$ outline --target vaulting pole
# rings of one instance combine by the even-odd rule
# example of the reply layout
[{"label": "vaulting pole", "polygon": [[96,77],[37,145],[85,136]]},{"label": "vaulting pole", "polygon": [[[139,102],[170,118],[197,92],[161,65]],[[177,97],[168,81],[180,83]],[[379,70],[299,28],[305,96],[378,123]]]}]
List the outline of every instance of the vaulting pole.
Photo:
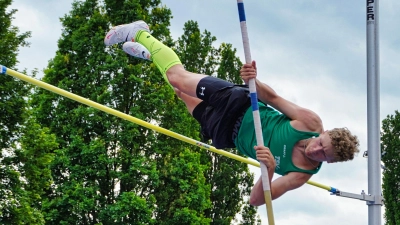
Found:
[{"label": "vaulting pole", "polygon": [[[264,144],[261,125],[256,88],[255,79],[249,79],[249,88],[250,92],[251,102],[253,113],[253,118],[255,127],[255,131],[257,143],[258,146],[264,146]],[[269,181],[269,178],[267,166],[262,162],[260,163],[261,171],[262,182],[264,193],[264,197],[266,205],[268,220],[269,225],[274,225],[274,218],[272,204],[271,189]],[[252,63],[248,34],[247,30],[246,19],[243,0],[237,0],[238,10],[243,43],[246,63]]]}]

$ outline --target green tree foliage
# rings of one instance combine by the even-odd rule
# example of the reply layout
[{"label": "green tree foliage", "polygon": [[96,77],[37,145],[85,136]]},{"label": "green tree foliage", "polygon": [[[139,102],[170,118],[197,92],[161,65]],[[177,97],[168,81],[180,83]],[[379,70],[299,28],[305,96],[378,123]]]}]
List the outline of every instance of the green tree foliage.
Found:
[{"label": "green tree foliage", "polygon": [[[42,128],[31,115],[32,112],[28,102],[31,91],[31,86],[19,80],[7,75],[0,75],[0,148],[1,152],[0,157],[0,224],[44,224],[44,219],[41,210],[41,200],[45,190],[50,186],[51,180],[51,174],[48,166],[52,158],[49,152],[53,150],[57,147],[54,136],[49,133],[48,129]],[[16,11],[15,8],[7,12],[7,7],[11,4],[11,0],[0,1],[0,50],[2,53],[0,56],[0,63],[14,70],[17,63],[17,55],[19,47],[28,46],[26,39],[30,36],[30,32],[19,34],[19,29],[11,24],[14,15]],[[34,76],[37,71],[33,71]]]},{"label": "green tree foliage", "polygon": [[[12,142],[16,140],[19,127],[23,121],[22,115],[25,108],[26,103],[23,97],[27,94],[27,88],[25,84],[10,76],[4,75],[0,75],[0,150],[10,146]],[[29,44],[24,40],[30,37],[30,32],[19,34],[19,29],[11,24],[14,15],[16,11],[15,9],[7,11],[8,6],[11,4],[12,0],[5,0],[0,2],[0,64],[1,64],[10,68],[14,68],[18,62],[16,59],[19,47],[27,46]]]},{"label": "green tree foliage", "polygon": [[383,152],[386,152],[382,158],[386,168],[383,172],[383,193],[385,208],[386,208],[385,215],[386,220],[385,224],[390,225],[398,225],[400,221],[400,195],[399,191],[400,187],[400,113],[396,110],[394,115],[388,115],[386,119],[383,120],[382,124],[382,128],[381,139],[382,143],[381,147]]},{"label": "green tree foliage", "polygon": [[[42,198],[51,183],[51,172],[48,166],[53,158],[50,152],[57,148],[57,144],[55,141],[55,136],[50,134],[48,129],[42,127],[35,122],[34,118],[29,117],[21,127],[22,137],[18,140],[18,144],[14,144],[10,147],[12,154],[2,159],[2,167],[6,169],[4,170],[8,176],[2,177],[2,180],[4,189],[1,189],[2,195],[1,205],[2,213],[0,220],[1,224],[44,224],[44,218],[41,211],[41,205]],[[4,181],[7,181],[4,186]]]},{"label": "green tree foliage", "polygon": [[[43,200],[42,211],[46,224],[230,224],[238,213],[245,212],[241,224],[253,224],[255,210],[241,199],[249,193],[252,178],[247,169],[247,165],[221,157],[143,127],[107,114],[44,90],[37,90],[33,98],[34,116],[42,126],[49,128],[49,133],[54,134],[58,148],[53,151],[55,157],[51,162],[52,184],[50,189],[45,189],[47,198]],[[55,57],[50,61],[43,80],[51,84],[125,113],[195,139],[199,139],[199,125],[187,112],[184,105],[174,94],[171,88],[166,84],[154,63],[130,57],[121,50],[121,44],[105,47],[103,43],[104,35],[112,26],[142,19],[149,23],[153,35],[167,45],[177,49],[186,68],[191,71],[209,74],[221,73],[224,78],[238,81],[239,60],[234,57],[235,51],[227,44],[216,50],[211,44],[216,40],[210,33],[200,34],[197,23],[189,22],[185,25],[184,34],[176,46],[168,30],[172,12],[156,0],[133,1],[87,0],[74,2],[71,11],[61,19],[63,30]]]},{"label": "green tree foliage", "polygon": [[17,167],[20,174],[20,182],[21,188],[16,190],[13,194],[19,201],[15,202],[17,207],[12,208],[14,216],[9,222],[12,224],[43,224],[45,223],[43,215],[41,211],[43,197],[50,186],[52,182],[51,172],[49,166],[53,158],[52,152],[58,147],[55,136],[49,133],[48,128],[43,128],[38,124],[36,123],[35,118],[28,116],[22,128],[22,136],[18,141],[20,147],[14,147],[15,157],[11,158],[13,164]]},{"label": "green tree foliage", "polygon": [[[25,110],[26,104],[24,97],[28,88],[22,83],[10,76],[4,75],[0,75],[0,166],[0,223],[5,224],[19,224],[26,220],[26,217],[18,213],[25,210],[22,206],[27,206],[27,198],[26,193],[23,188],[23,184],[20,179],[21,175],[17,167],[18,163],[15,156],[13,147],[21,132],[22,125],[24,121],[23,114]],[[28,45],[29,44],[24,40],[30,36],[29,31],[20,35],[19,29],[11,24],[14,15],[16,11],[15,9],[8,11],[7,9],[11,4],[11,0],[0,1],[0,50],[3,54],[0,54],[0,63],[11,68],[15,67],[17,63],[17,54],[19,47]]]},{"label": "green tree foliage", "polygon": [[[33,103],[38,110],[36,115],[41,123],[49,128],[55,134],[60,145],[59,150],[55,151],[55,158],[52,164],[52,171],[54,183],[44,204],[45,218],[48,224],[149,224],[153,223],[152,213],[155,200],[151,191],[158,181],[158,174],[155,163],[147,155],[155,138],[154,132],[139,126],[40,89],[36,95]],[[151,79],[146,76],[151,68],[145,66],[146,62],[130,58],[121,50],[120,45],[106,48],[103,43],[104,36],[111,26],[121,22],[132,21],[149,17],[153,10],[158,12],[163,17],[169,18],[170,12],[165,9],[155,9],[159,1],[141,1],[141,5],[134,1],[89,1],[74,1],[71,12],[61,19],[64,28],[61,38],[58,43],[59,49],[45,72],[44,81],[94,101],[147,121],[157,120],[159,116],[154,91],[161,78]]]}]

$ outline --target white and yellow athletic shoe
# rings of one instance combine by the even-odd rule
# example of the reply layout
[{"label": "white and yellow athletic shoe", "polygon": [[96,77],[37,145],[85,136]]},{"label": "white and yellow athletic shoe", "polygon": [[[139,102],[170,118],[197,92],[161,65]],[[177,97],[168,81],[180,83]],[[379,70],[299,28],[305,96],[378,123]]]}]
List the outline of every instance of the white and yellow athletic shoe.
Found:
[{"label": "white and yellow athletic shoe", "polygon": [[122,47],[125,52],[130,55],[135,57],[147,60],[151,60],[151,55],[149,51],[141,44],[136,42],[125,42]]},{"label": "white and yellow athletic shoe", "polygon": [[135,41],[134,39],[138,31],[142,30],[146,31],[150,33],[149,26],[143,21],[137,21],[129,24],[125,24],[113,27],[106,35],[104,39],[104,42],[106,46],[110,46],[111,45],[122,42],[128,42]]}]

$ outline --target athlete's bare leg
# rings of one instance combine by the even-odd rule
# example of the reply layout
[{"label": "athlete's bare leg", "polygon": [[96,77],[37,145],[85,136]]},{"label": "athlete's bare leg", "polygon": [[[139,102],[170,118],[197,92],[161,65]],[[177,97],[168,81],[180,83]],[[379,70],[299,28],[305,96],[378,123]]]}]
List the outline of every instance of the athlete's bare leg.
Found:
[{"label": "athlete's bare leg", "polygon": [[202,100],[195,97],[193,97],[182,92],[179,89],[175,88],[174,89],[174,90],[176,94],[185,104],[190,114],[193,114],[193,111],[196,106],[200,103],[202,102]]},{"label": "athlete's bare leg", "polygon": [[[178,64],[173,66],[167,70],[166,75],[171,85],[176,88],[181,92],[192,97],[193,97],[197,98],[196,89],[198,84],[200,80],[207,76],[208,75],[198,74],[186,71],[182,65]],[[190,102],[192,101],[185,96],[181,99],[185,101],[184,99],[189,99],[186,101]]]}]

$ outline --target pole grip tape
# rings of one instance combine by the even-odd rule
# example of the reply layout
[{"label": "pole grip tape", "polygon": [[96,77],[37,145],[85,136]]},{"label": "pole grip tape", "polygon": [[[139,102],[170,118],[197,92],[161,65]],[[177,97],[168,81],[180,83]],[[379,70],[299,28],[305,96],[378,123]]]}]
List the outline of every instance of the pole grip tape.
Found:
[{"label": "pole grip tape", "polygon": [[244,7],[244,3],[242,2],[243,3],[238,3],[238,10],[240,22],[246,21],[246,19]]},{"label": "pole grip tape", "polygon": [[253,112],[254,111],[260,110],[259,109],[257,95],[257,93],[250,93],[251,103]]}]

